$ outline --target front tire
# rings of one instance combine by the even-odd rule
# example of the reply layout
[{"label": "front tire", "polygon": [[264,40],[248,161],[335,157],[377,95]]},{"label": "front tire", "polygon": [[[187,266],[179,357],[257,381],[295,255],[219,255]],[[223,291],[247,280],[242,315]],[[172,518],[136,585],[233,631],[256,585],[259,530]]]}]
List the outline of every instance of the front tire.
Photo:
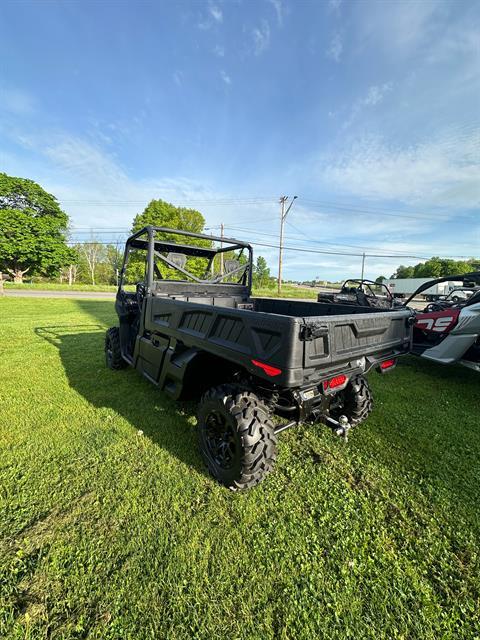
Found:
[{"label": "front tire", "polygon": [[359,375],[350,380],[346,388],[337,394],[336,401],[336,406],[330,410],[330,414],[334,419],[338,419],[341,415],[345,415],[352,426],[355,426],[365,421],[370,414],[373,408],[373,395],[366,379],[363,375]]},{"label": "front tire", "polygon": [[119,327],[114,327],[106,330],[105,341],[105,358],[107,367],[114,370],[118,370],[126,367],[127,365],[121,354]]},{"label": "front tire", "polygon": [[208,390],[201,399],[198,411],[198,432],[200,452],[211,474],[222,484],[234,491],[248,489],[260,483],[272,469],[277,455],[276,447],[277,441],[267,407],[256,395],[248,391],[243,391],[234,385],[223,385]]}]

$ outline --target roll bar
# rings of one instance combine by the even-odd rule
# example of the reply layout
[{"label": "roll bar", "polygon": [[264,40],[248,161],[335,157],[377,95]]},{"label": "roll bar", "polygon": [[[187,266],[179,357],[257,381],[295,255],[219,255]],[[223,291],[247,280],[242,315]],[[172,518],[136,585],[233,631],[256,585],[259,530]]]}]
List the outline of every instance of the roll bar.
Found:
[{"label": "roll bar", "polygon": [[[153,283],[153,277],[155,266],[155,255],[170,267],[175,268],[185,276],[198,283],[204,283],[215,284],[221,281],[223,277],[218,277],[213,280],[206,280],[198,278],[184,269],[180,267],[159,252],[174,252],[193,257],[203,257],[212,262],[216,255],[231,251],[247,249],[248,253],[248,264],[231,272],[248,271],[248,287],[251,291],[252,283],[253,251],[249,243],[235,239],[170,228],[147,225],[129,237],[126,242],[123,263],[120,275],[122,282],[126,267],[130,248],[134,248],[147,250],[147,289],[151,290]],[[204,247],[177,243],[173,241],[155,238],[157,233],[182,236],[189,238],[196,238],[209,241],[222,243],[222,247]]]}]

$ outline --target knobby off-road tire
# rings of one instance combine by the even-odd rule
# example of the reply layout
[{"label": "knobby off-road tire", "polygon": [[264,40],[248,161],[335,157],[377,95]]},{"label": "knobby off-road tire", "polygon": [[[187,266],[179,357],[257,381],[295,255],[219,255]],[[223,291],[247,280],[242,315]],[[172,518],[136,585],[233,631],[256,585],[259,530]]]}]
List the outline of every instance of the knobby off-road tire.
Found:
[{"label": "knobby off-road tire", "polygon": [[197,413],[199,446],[201,454],[211,474],[222,484],[234,491],[248,489],[260,483],[272,469],[277,455],[276,450],[277,440],[267,407],[254,393],[242,390],[237,385],[222,385],[207,391],[201,399]]},{"label": "knobby off-road tire", "polygon": [[105,342],[105,352],[106,366],[111,369],[118,370],[128,366],[121,354],[119,328],[114,326],[106,331]]},{"label": "knobby off-road tire", "polygon": [[355,377],[350,381],[345,389],[339,393],[339,399],[342,406],[337,406],[330,411],[330,415],[337,420],[341,415],[345,415],[348,419],[351,425],[355,426],[365,421],[371,412],[373,407],[373,396],[365,376],[360,375]]}]

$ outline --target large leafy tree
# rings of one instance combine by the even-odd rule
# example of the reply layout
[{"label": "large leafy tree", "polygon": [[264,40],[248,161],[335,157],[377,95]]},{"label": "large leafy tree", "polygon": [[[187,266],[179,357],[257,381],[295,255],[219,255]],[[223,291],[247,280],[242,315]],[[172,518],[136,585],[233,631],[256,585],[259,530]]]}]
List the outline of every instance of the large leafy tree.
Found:
[{"label": "large leafy tree", "polygon": [[[175,206],[158,198],[150,202],[142,213],[137,215],[132,224],[132,234],[148,225],[156,226],[198,233],[202,233],[205,225],[205,220],[202,214],[197,210]],[[175,234],[163,233],[157,233],[156,238],[198,246],[211,247],[212,241],[205,239],[181,237]],[[204,275],[206,266],[204,259],[194,258],[189,258],[185,267],[193,274],[199,276]],[[173,270],[163,268],[167,277],[178,277],[178,272],[175,276]]]},{"label": "large leafy tree", "polygon": [[[160,199],[150,202],[142,213],[137,215],[133,222],[132,231],[133,233],[145,226],[150,225],[182,230],[199,233],[203,232],[205,220],[202,214],[197,210],[175,206]],[[165,233],[158,236],[170,240],[176,240],[176,235]],[[198,245],[200,241],[198,239],[196,243]],[[193,240],[189,243],[194,244]]]},{"label": "large leafy tree", "polygon": [[71,252],[66,242],[67,238],[68,216],[61,209],[55,197],[47,192],[32,180],[10,176],[0,172],[0,271],[5,271],[12,275],[15,282],[22,282],[25,273],[53,276],[66,264],[71,260]]}]

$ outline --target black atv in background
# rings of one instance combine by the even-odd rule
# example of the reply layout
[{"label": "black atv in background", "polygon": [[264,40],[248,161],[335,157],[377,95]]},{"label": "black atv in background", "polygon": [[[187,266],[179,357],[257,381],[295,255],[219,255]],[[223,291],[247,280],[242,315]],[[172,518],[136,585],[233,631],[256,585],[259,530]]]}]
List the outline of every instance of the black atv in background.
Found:
[{"label": "black atv in background", "polygon": [[396,301],[387,286],[367,279],[349,279],[343,282],[340,291],[328,292],[320,292],[317,297],[318,302],[324,302],[348,304],[359,306],[381,309],[390,309],[403,306],[400,302]]},{"label": "black atv in background", "polygon": [[253,251],[248,243],[182,231],[148,226],[131,236],[127,242],[115,307],[120,325],[107,330],[105,342],[106,363],[113,370],[129,365],[139,370],[148,380],[175,399],[192,396],[200,398],[198,409],[198,434],[200,451],[212,475],[231,490],[246,489],[258,484],[273,467],[277,454],[277,436],[282,430],[309,421],[326,423],[338,435],[347,436],[349,429],[365,420],[372,410],[372,396],[365,374],[374,369],[385,372],[394,368],[397,357],[409,351],[412,332],[412,312],[407,309],[362,308],[339,302],[312,302],[251,297]]}]

